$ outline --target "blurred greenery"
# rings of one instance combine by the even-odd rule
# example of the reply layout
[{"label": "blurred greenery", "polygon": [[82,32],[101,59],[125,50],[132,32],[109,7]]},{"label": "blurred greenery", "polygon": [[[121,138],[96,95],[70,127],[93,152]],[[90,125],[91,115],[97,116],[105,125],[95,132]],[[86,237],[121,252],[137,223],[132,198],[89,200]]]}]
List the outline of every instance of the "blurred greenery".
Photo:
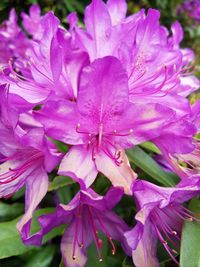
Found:
[{"label": "blurred greenery", "polygon": [[[21,190],[10,199],[0,202],[0,255],[7,252],[7,258],[0,260],[0,267],[35,267],[39,266],[44,267],[54,267],[63,266],[59,249],[60,237],[64,229],[63,227],[57,229],[47,237],[48,244],[44,244],[41,248],[25,247],[21,242],[15,226],[18,217],[23,213],[24,205],[24,190]],[[200,47],[199,43],[200,37],[200,23],[199,25],[185,14],[178,14],[177,10],[178,6],[184,0],[143,0],[139,1],[128,0],[128,15],[138,11],[142,8],[155,8],[161,10],[161,20],[162,24],[169,28],[174,21],[179,20],[183,27],[185,35],[182,46],[192,48],[196,53],[196,72],[200,77]],[[39,1],[35,0],[0,0],[0,23],[7,18],[11,9],[15,8],[20,20],[20,14],[23,10],[27,13],[32,3],[39,3],[43,14],[49,10],[53,10],[55,15],[59,17],[62,23],[66,26],[66,17],[70,12],[77,11],[80,21],[82,20],[85,6],[89,4],[90,0],[43,0]],[[150,143],[146,143],[141,146],[144,150],[138,147],[136,150],[129,151],[129,155],[133,168],[135,168],[141,177],[148,177],[149,181],[157,182],[165,186],[173,184],[177,177],[172,174],[169,181],[169,175],[162,171],[160,168],[146,152],[151,153],[159,153],[158,149]],[[72,180],[67,177],[52,175],[49,191],[43,202],[43,206],[47,205],[51,206],[59,201],[67,204],[77,191],[79,187]],[[132,260],[128,257],[119,249],[115,257],[112,256],[106,239],[102,237],[105,244],[103,254],[107,260],[102,263],[98,262],[94,245],[89,249],[89,260],[86,267],[103,266],[122,267],[129,267],[133,266]],[[134,222],[132,219],[136,211],[135,204],[131,197],[124,196],[115,209],[128,224],[132,226]],[[187,249],[188,245],[191,241],[190,234],[195,234],[193,230],[194,224],[185,224],[184,237],[182,248],[184,254]],[[110,184],[106,178],[99,175],[99,179],[95,180],[95,188],[98,193],[105,194]],[[161,252],[162,248],[159,250],[161,257],[161,267],[172,267],[174,265],[167,255]],[[55,143],[61,151],[66,152],[68,148],[60,142]],[[198,92],[191,96],[191,102],[194,103],[199,96]],[[2,239],[7,235],[8,241]],[[186,261],[183,256],[180,261]],[[186,267],[194,267],[192,265]],[[15,251],[13,254],[12,249]]]}]

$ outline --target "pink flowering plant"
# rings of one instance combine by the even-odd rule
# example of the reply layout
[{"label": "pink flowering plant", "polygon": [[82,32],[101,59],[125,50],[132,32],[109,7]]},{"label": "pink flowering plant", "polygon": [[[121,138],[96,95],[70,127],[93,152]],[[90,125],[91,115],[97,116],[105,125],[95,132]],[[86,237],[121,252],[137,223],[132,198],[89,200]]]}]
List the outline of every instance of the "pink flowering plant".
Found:
[{"label": "pink flowering plant", "polygon": [[[43,12],[38,4],[31,5],[28,11],[21,12],[18,17],[14,8],[10,11],[9,16],[0,26],[0,218],[0,266],[4,266],[81,267],[105,266],[168,267],[176,266],[187,267],[197,267],[200,263],[200,105],[198,98],[199,80],[196,74],[195,51],[181,44],[184,39],[184,30],[179,22],[174,20],[170,28],[160,23],[160,11],[153,8],[138,8],[133,14],[131,3],[124,0],[92,0],[85,8],[76,1],[67,9],[76,9],[83,13],[83,20],[74,12],[69,12],[63,22],[51,11]],[[198,13],[196,8],[189,14]]]}]

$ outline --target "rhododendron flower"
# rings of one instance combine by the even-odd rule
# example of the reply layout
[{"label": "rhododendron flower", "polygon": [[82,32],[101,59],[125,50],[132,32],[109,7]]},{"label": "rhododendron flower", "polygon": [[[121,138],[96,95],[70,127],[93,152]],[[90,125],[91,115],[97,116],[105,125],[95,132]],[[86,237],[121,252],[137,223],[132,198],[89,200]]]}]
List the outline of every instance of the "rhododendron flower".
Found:
[{"label": "rhododendron flower", "polygon": [[61,224],[67,224],[68,226],[62,238],[61,245],[61,250],[63,259],[66,266],[75,267],[80,267],[85,266],[87,259],[86,252],[92,241],[94,241],[96,248],[99,261],[103,260],[101,253],[102,248],[104,244],[99,236],[98,231],[101,231],[107,238],[111,248],[113,256],[116,252],[116,248],[112,239],[118,240],[128,255],[130,255],[130,250],[123,233],[129,229],[125,222],[112,211],[111,210],[120,200],[123,194],[123,190],[116,188],[111,188],[104,197],[100,196],[91,189],[78,192],[68,205],[60,204],[54,213],[41,216],[38,218],[41,228],[39,232],[29,237],[29,227],[22,232],[22,239],[26,244],[41,245],[42,237],[51,230]]},{"label": "rhododendron flower", "polygon": [[137,267],[158,267],[159,263],[156,257],[156,247],[158,239],[162,243],[164,247],[173,260],[177,263],[176,257],[177,255],[177,248],[179,247],[183,222],[186,221],[200,221],[193,213],[181,204],[195,196],[199,195],[200,191],[199,183],[190,185],[189,181],[184,187],[178,186],[174,188],[163,188],[150,183],[146,181],[139,181],[139,180],[134,183],[133,190],[133,195],[135,196],[139,210],[135,217],[137,224],[133,229],[125,234],[128,242],[132,249],[132,255],[134,263]]},{"label": "rhododendron flower", "polygon": [[24,58],[25,57],[25,53],[28,46],[28,40],[23,32],[17,24],[17,16],[14,9],[12,9],[9,15],[9,19],[3,22],[0,26],[0,69],[3,68],[7,67],[10,59]]},{"label": "rhododendron flower", "polygon": [[199,132],[200,126],[199,119],[200,103],[199,101],[194,105],[192,107],[192,111],[190,115],[184,123],[184,120],[181,127],[180,122],[174,123],[174,129],[172,132],[173,127],[170,126],[160,137],[155,139],[154,141],[157,145],[161,151],[163,157],[171,167],[172,170],[178,174],[181,179],[185,179],[192,178],[192,176],[196,176],[200,174],[199,155],[200,157],[200,140],[193,135],[200,133]]},{"label": "rhododendron flower", "polygon": [[[99,261],[103,260],[102,252],[103,242],[98,234],[99,230],[107,237],[113,256],[116,252],[116,246],[113,240],[118,240],[128,256],[132,255],[134,263],[137,267],[156,267],[160,264],[156,256],[156,244],[160,241],[172,259],[176,262],[180,243],[183,221],[200,221],[198,217],[184,206],[184,202],[200,194],[199,134],[200,124],[200,101],[191,106],[188,96],[199,88],[200,82],[194,75],[194,52],[188,48],[182,48],[183,30],[179,22],[174,22],[169,30],[160,24],[160,12],[154,9],[142,10],[133,15],[126,16],[127,4],[125,0],[93,0],[86,8],[84,14],[84,25],[79,24],[76,13],[71,13],[67,18],[70,27],[66,30],[52,11],[43,14],[37,4],[31,6],[29,14],[21,13],[23,30],[17,25],[17,15],[12,9],[8,19],[0,25],[0,181],[0,198],[9,198],[25,185],[25,213],[17,225],[23,241],[26,245],[41,245],[43,236],[54,228],[63,224],[68,225],[61,242],[62,257],[65,265],[71,267],[84,267],[87,261],[87,249],[94,240]],[[160,154],[154,157],[158,159],[166,171],[175,172],[181,180],[175,187],[165,188],[137,179],[147,174],[147,180],[151,176],[166,185],[167,174],[152,162],[148,156],[143,160],[140,153],[138,159],[133,156],[137,149],[130,153],[131,166],[125,151],[149,140],[160,149]],[[63,192],[71,192],[74,197],[67,205],[59,204],[53,213],[41,216],[37,219],[41,227],[37,233],[32,234],[31,223],[35,211],[48,190],[49,178],[52,182],[49,191],[54,190],[54,199],[58,204]],[[124,194],[134,195],[138,211],[135,218],[137,223],[132,230],[112,210]],[[66,176],[70,177],[80,185],[80,191],[74,196],[73,188],[77,193],[77,184],[72,182],[66,191]],[[112,184],[106,182],[101,190],[103,178],[108,178]],[[103,197],[95,192],[102,192],[108,191]],[[58,152],[54,143],[66,154]],[[143,144],[147,151],[152,144]],[[129,206],[123,212],[130,211],[134,207]],[[125,201],[133,198],[124,196]],[[62,177],[54,177],[58,173]]]},{"label": "rhododendron flower", "polygon": [[111,55],[117,57],[122,63],[128,74],[129,80],[129,89],[131,96],[133,93],[133,99],[137,95],[141,98],[150,95],[158,96],[162,101],[162,97],[175,91],[179,91],[181,95],[185,90],[190,91],[198,89],[199,85],[199,81],[192,75],[186,75],[185,67],[188,53],[192,54],[192,51],[188,49],[180,49],[180,44],[183,35],[181,26],[177,23],[172,24],[172,31],[173,35],[171,36],[167,29],[161,26],[159,22],[160,13],[157,10],[149,9],[146,16],[143,10],[131,16],[125,17],[127,8],[125,1],[115,1],[109,0],[106,5],[102,0],[93,0],[91,4],[86,8],[84,20],[86,30],[77,24],[78,19],[74,13],[70,14],[68,18],[70,25],[70,31],[74,39],[74,44],[88,53],[91,61],[95,59]]},{"label": "rhododendron flower", "polygon": [[10,92],[20,95],[27,101],[31,103],[38,104],[42,103],[48,99],[55,99],[55,97],[63,98],[71,100],[75,100],[77,96],[78,84],[80,73],[82,68],[89,63],[88,56],[86,53],[72,46],[72,42],[70,34],[65,30],[59,26],[59,19],[51,12],[49,12],[42,17],[39,22],[40,26],[37,32],[37,39],[30,41],[29,46],[26,51],[26,55],[25,66],[18,66],[17,72],[11,65],[9,75],[6,74],[2,76],[3,83],[10,83]]},{"label": "rhododendron flower", "polygon": [[178,12],[183,13],[181,12],[186,12],[187,15],[198,22],[200,22],[200,4],[199,0],[185,0],[184,3],[181,4],[178,9]]},{"label": "rhododendron flower", "polygon": [[[149,9],[146,16],[143,10],[132,16],[125,18],[126,10],[126,5],[125,1],[108,1],[107,4],[99,0],[93,0],[91,4],[85,9],[85,21],[86,30],[76,24],[77,19],[74,14],[69,15],[70,31],[75,41],[76,45],[88,53],[91,61],[97,58],[112,55],[118,58],[126,71],[128,76],[129,96],[130,102],[136,103],[147,104],[158,103],[169,108],[176,113],[170,131],[168,126],[162,130],[167,136],[171,130],[171,136],[177,135],[176,141],[180,144],[178,140],[178,136],[184,136],[186,131],[190,138],[194,133],[194,127],[185,117],[190,116],[191,110],[189,101],[184,97],[199,88],[199,80],[190,73],[190,63],[195,59],[192,51],[188,49],[181,49],[180,45],[183,35],[183,31],[178,21],[172,25],[172,36],[168,30],[160,25],[159,20],[160,13],[157,10]],[[116,13],[112,10],[116,10],[120,5],[119,19],[115,21]],[[172,149],[177,148],[177,143]],[[168,142],[173,146],[171,142],[172,138]],[[162,141],[163,135],[160,138]],[[176,126],[179,119],[178,126]]]},{"label": "rhododendron flower", "polygon": [[44,131],[42,127],[34,128],[30,128],[26,131],[18,124],[19,114],[17,113],[17,109],[10,105],[13,104],[12,97],[16,100],[14,95],[10,95],[1,85],[0,121],[0,146],[1,150],[0,180],[0,198],[8,198],[25,185],[26,187],[26,211],[19,224],[19,229],[21,229],[24,225],[30,221],[34,211],[46,193],[48,188],[48,177],[47,172],[51,172],[59,162],[61,156],[54,147],[53,144],[48,141],[44,135]]},{"label": "rhododendron flower", "polygon": [[[38,120],[44,124],[47,135],[71,145],[74,145],[63,159],[59,169],[59,174],[65,175],[69,175],[82,184],[87,187],[91,185],[99,171],[109,178],[114,186],[122,186],[126,193],[130,193],[130,186],[136,175],[131,168],[123,148],[127,148],[158,135],[164,125],[169,122],[174,113],[170,110],[158,104],[138,105],[129,102],[128,85],[128,80],[127,75],[120,63],[120,61],[113,57],[106,57],[95,61],[89,66],[82,71],[78,93],[77,102],[57,101],[51,101],[46,104],[43,109],[35,113]],[[54,113],[50,113],[53,108]]]},{"label": "rhododendron flower", "polygon": [[29,15],[24,12],[21,13],[22,21],[23,26],[29,34],[31,34],[34,39],[37,39],[37,35],[39,31],[40,33],[41,27],[41,18],[42,20],[41,11],[39,5],[35,4],[34,4],[30,7],[29,11]]}]

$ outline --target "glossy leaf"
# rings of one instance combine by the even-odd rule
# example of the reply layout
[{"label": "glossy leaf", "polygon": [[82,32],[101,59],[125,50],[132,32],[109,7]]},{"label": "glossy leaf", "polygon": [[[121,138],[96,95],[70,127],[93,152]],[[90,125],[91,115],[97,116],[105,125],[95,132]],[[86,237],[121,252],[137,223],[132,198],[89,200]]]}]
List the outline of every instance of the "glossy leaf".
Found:
[{"label": "glossy leaf", "polygon": [[[20,238],[20,236],[16,228],[16,223],[19,221],[20,217],[16,219],[8,222],[6,222],[0,223],[0,242],[1,246],[0,253],[0,259],[1,259],[22,254],[32,249],[34,249],[34,247],[29,246],[25,246],[22,242]],[[34,218],[31,229],[35,232],[39,230],[39,226],[36,220],[36,218],[40,215],[48,213],[53,211],[55,209],[51,208],[44,208],[46,209],[36,210]],[[62,234],[64,230],[64,226],[62,226],[56,228],[46,235],[44,239],[44,243],[56,236],[60,235]]]},{"label": "glossy leaf", "polygon": [[161,152],[158,147],[151,142],[146,142],[139,145],[141,146],[141,147],[149,151],[157,154],[161,154]]},{"label": "glossy leaf", "polygon": [[0,203],[0,222],[3,221],[5,221],[10,220],[15,218],[21,214],[23,213],[24,209],[24,204],[20,203],[8,204],[1,202]]},{"label": "glossy leaf", "polygon": [[56,176],[52,182],[50,183],[48,191],[51,191],[56,190],[60,188],[74,183],[74,182],[70,177],[64,176]]},{"label": "glossy leaf", "polygon": [[[200,223],[193,221],[191,222],[185,222],[184,226],[183,227],[181,245],[180,263],[180,267],[200,267]],[[200,208],[200,199],[196,199],[192,201],[191,200],[190,209],[193,211],[199,214]]]},{"label": "glossy leaf", "polygon": [[25,266],[26,267],[47,267],[51,266],[51,263],[52,261],[57,248],[57,247],[53,245],[42,248],[40,251],[34,253],[33,257],[30,258],[28,262]]},{"label": "glossy leaf", "polygon": [[130,161],[131,162],[141,169],[146,173],[151,176],[154,180],[158,182],[162,185],[167,186],[174,186],[178,181],[178,177],[173,173],[166,172],[162,170],[162,169],[156,161],[144,151],[144,150],[137,146],[133,149],[131,149],[127,150],[127,154]]}]

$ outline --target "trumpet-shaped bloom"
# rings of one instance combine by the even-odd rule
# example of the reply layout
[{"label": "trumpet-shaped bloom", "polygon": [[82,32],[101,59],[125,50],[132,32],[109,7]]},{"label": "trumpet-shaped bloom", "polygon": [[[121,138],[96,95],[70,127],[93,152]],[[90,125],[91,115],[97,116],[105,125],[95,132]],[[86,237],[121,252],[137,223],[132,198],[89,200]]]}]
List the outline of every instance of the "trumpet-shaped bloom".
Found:
[{"label": "trumpet-shaped bloom", "polygon": [[[127,75],[120,63],[120,61],[113,57],[106,57],[95,61],[89,66],[84,69],[81,76],[78,93],[77,102],[57,101],[51,101],[46,104],[43,109],[35,113],[38,120],[44,125],[47,135],[71,145],[74,145],[63,159],[59,169],[59,174],[69,175],[79,182],[84,186],[89,187],[95,179],[98,171],[102,172],[106,176],[110,179],[114,186],[122,186],[126,193],[130,193],[130,186],[136,175],[131,169],[127,158],[124,152],[124,149],[159,135],[162,130],[162,127],[170,121],[174,114],[172,111],[158,104],[151,104],[145,105],[129,102],[128,85],[128,80]],[[54,112],[50,112],[53,108]]]},{"label": "trumpet-shaped bloom", "polygon": [[[59,19],[51,12],[49,12],[41,17],[37,23],[40,25],[35,35],[35,40],[30,40],[29,45],[26,51],[26,57],[22,65],[17,67],[17,72],[11,65],[9,75],[6,74],[2,77],[3,81],[10,84],[10,92],[20,95],[27,101],[34,104],[39,104],[51,98],[55,99],[56,97],[72,100],[76,99],[78,83],[81,70],[84,66],[88,64],[88,54],[73,46],[70,33],[59,26]],[[23,14],[26,23],[30,18]],[[35,10],[39,7],[35,6],[31,12],[36,12]]]},{"label": "trumpet-shaped bloom", "polygon": [[[199,121],[199,117],[200,103],[199,101],[194,105],[192,107],[192,112],[188,118],[183,122],[182,127],[177,121],[176,125],[174,122],[174,127],[177,127],[177,137],[175,137],[175,131],[170,129],[171,125],[158,139],[157,137],[154,141],[160,149],[163,157],[171,167],[172,170],[178,174],[181,179],[186,179],[198,176],[200,173],[199,157],[200,155],[199,150],[200,152],[200,140],[193,135],[200,133],[199,132],[200,126]],[[180,125],[182,129],[179,130]]]},{"label": "trumpet-shaped bloom", "polygon": [[[180,49],[180,44],[183,34],[181,26],[177,22],[172,25],[172,37],[167,29],[160,25],[159,20],[160,15],[159,11],[149,8],[147,16],[143,10],[131,16],[125,17],[127,8],[125,1],[107,1],[107,4],[100,0],[93,0],[91,4],[86,8],[84,17],[85,27],[84,29],[76,24],[78,20],[75,14],[71,14],[68,18],[70,25],[70,31],[77,46],[88,53],[91,62],[95,59],[111,55],[117,57],[122,63],[128,74],[129,80],[129,87],[130,95],[142,97],[149,95],[159,97],[161,101],[165,101],[165,95],[177,92],[183,95],[198,89],[199,85],[199,80],[187,72],[188,67],[186,63],[186,59],[191,61],[192,51],[188,49]],[[116,16],[116,10],[118,10],[118,16]]]},{"label": "trumpet-shaped bloom", "polygon": [[111,188],[104,197],[100,196],[91,189],[78,192],[68,205],[61,204],[57,207],[55,212],[51,214],[40,216],[38,220],[41,226],[41,230],[37,233],[29,237],[29,227],[22,232],[22,239],[26,244],[41,245],[42,237],[52,229],[62,224],[67,224],[68,226],[62,238],[61,249],[63,259],[66,266],[75,267],[81,267],[85,266],[87,259],[86,253],[87,249],[93,241],[95,244],[99,261],[103,260],[101,253],[102,248],[104,244],[99,236],[98,231],[101,231],[107,238],[111,248],[113,256],[116,252],[116,248],[113,239],[118,240],[128,255],[130,255],[130,249],[124,237],[124,232],[128,230],[129,228],[124,221],[115,214],[111,209],[116,205],[123,195],[123,190],[116,188]]},{"label": "trumpet-shaped bloom", "polygon": [[139,210],[135,217],[138,222],[136,226],[130,231],[125,234],[126,237],[129,244],[132,248],[132,255],[134,263],[138,267],[158,267],[159,263],[156,257],[156,247],[158,239],[162,243],[164,247],[173,260],[176,262],[177,250],[180,244],[180,242],[182,227],[184,221],[200,221],[193,213],[181,204],[195,196],[199,195],[200,191],[199,180],[197,184],[189,182],[182,187],[179,185],[175,188],[164,188],[157,186],[145,181],[138,181],[135,182],[133,189],[133,193],[137,201]]},{"label": "trumpet-shaped bloom", "polygon": [[26,203],[26,211],[18,226],[21,231],[22,227],[31,220],[34,211],[46,193],[48,188],[48,177],[47,172],[51,172],[58,163],[61,156],[50,142],[45,138],[43,127],[32,128],[28,127],[28,130],[24,130],[19,124],[19,115],[17,108],[13,106],[14,101],[12,101],[12,97],[16,101],[16,96],[10,95],[1,85],[0,89],[4,91],[4,93],[1,92],[0,115],[0,146],[1,150],[0,181],[0,198],[8,198],[25,185],[26,189],[25,201]]}]

